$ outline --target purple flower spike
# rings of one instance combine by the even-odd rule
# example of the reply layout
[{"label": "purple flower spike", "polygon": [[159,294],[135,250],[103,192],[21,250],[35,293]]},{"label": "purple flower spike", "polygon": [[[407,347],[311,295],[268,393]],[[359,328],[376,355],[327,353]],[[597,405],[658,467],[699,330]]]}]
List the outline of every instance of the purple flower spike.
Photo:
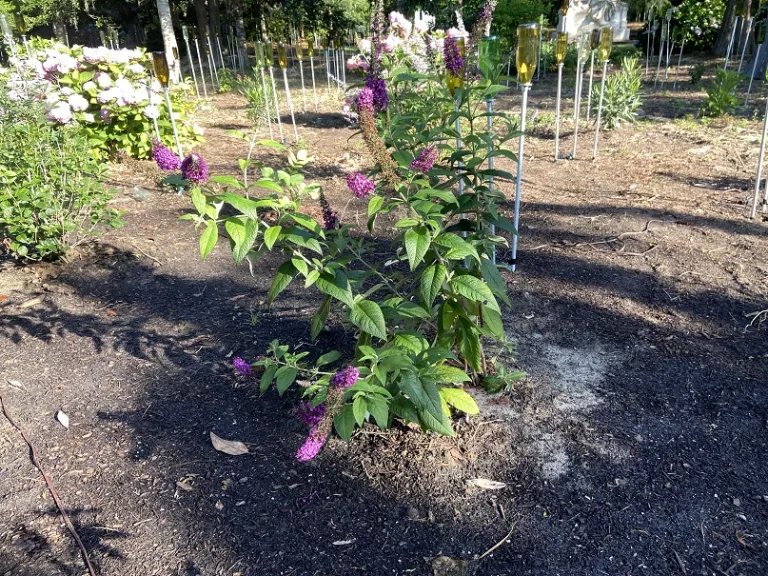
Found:
[{"label": "purple flower spike", "polygon": [[340,371],[331,378],[330,382],[330,386],[338,390],[342,390],[350,387],[356,383],[359,377],[359,371],[355,366],[350,366]]},{"label": "purple flower spike", "polygon": [[385,82],[382,78],[369,75],[366,79],[366,86],[372,91],[372,103],[375,110],[379,112],[386,110],[389,104],[389,100]]},{"label": "purple flower spike", "polygon": [[155,139],[156,140],[152,140],[152,156],[160,169],[167,171],[172,171],[180,169],[181,163],[179,157],[159,141]]},{"label": "purple flower spike", "polygon": [[358,96],[357,104],[359,110],[365,109],[366,110],[373,111],[374,99],[374,94],[372,88],[366,87],[361,90]]},{"label": "purple flower spike", "polygon": [[347,183],[348,187],[355,197],[362,199],[370,196],[375,191],[375,184],[369,179],[361,173],[352,173],[347,176]]},{"label": "purple flower spike", "polygon": [[298,450],[296,454],[297,461],[305,462],[314,459],[319,453],[323,447],[327,439],[327,435],[322,435],[319,430],[317,424],[312,427],[306,440]]},{"label": "purple flower spike", "polygon": [[444,60],[446,69],[456,76],[460,76],[464,66],[464,61],[455,38],[449,37],[445,39],[444,46]]},{"label": "purple flower spike", "polygon": [[183,160],[180,167],[181,167],[182,177],[186,180],[197,183],[206,182],[209,177],[209,173],[207,164],[202,157],[197,154],[192,153]]},{"label": "purple flower spike", "polygon": [[235,357],[233,361],[233,366],[238,373],[243,376],[248,376],[251,374],[252,368],[250,364],[240,357]]},{"label": "purple flower spike", "polygon": [[437,158],[437,149],[433,146],[428,146],[413,160],[410,166],[411,171],[423,173],[425,174],[431,170]]},{"label": "purple flower spike", "polygon": [[324,403],[314,407],[308,402],[303,402],[299,404],[297,411],[298,418],[309,426],[313,427],[317,425],[327,412]]}]

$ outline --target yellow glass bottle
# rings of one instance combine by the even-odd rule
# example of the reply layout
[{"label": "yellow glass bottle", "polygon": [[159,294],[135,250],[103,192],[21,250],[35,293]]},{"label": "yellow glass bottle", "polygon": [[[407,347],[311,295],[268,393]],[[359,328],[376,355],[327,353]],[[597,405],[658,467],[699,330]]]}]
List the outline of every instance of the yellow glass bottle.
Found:
[{"label": "yellow glass bottle", "polygon": [[562,0],[561,3],[560,11],[564,17],[566,15],[569,7],[570,0]]},{"label": "yellow glass bottle", "polygon": [[600,43],[598,51],[599,61],[607,61],[611,55],[613,40],[613,27],[603,27],[601,34]]},{"label": "yellow glass bottle", "polygon": [[563,32],[558,34],[556,41],[555,52],[555,56],[557,64],[562,64],[564,61],[567,53],[568,45],[568,34]]},{"label": "yellow glass bottle", "polygon": [[524,85],[529,85],[532,81],[536,69],[538,58],[539,32],[538,24],[532,23],[519,25],[517,29],[518,42],[516,56],[516,63],[520,82]]},{"label": "yellow glass bottle", "polygon": [[163,87],[167,87],[169,79],[169,68],[165,52],[152,52],[152,62],[155,75]]},{"label": "yellow glass bottle", "polygon": [[315,48],[314,43],[314,39],[310,38],[310,39],[306,41],[307,54],[310,59],[314,57],[314,52]]},{"label": "yellow glass bottle", "polygon": [[20,34],[24,35],[26,32],[26,27],[24,18],[21,12],[14,12],[14,18],[16,26]]},{"label": "yellow glass bottle", "polygon": [[296,59],[300,62],[304,61],[303,60],[304,48],[304,41],[301,39],[299,39],[294,46],[295,50]]},{"label": "yellow glass bottle", "polygon": [[[456,89],[463,87],[464,83],[463,74],[463,69],[459,70],[455,73],[446,68],[446,84],[451,95],[454,95]],[[455,38],[455,44],[462,59],[465,57],[465,43],[464,38]]]},{"label": "yellow glass bottle", "polygon": [[279,66],[283,69],[287,68],[288,60],[288,48],[286,44],[281,42],[277,45],[278,61]]}]

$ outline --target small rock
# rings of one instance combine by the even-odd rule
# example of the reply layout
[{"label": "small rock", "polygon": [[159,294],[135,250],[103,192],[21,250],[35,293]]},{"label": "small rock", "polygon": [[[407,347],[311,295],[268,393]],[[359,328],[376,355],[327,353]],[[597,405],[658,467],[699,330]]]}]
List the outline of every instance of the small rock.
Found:
[{"label": "small rock", "polygon": [[450,558],[445,556],[435,558],[432,562],[433,576],[466,576],[468,573],[468,565],[466,561],[459,559]]},{"label": "small rock", "polygon": [[415,507],[409,506],[407,510],[407,515],[410,520],[418,520],[420,516],[419,511]]},{"label": "small rock", "polygon": [[141,187],[136,186],[131,189],[129,194],[133,199],[140,202],[150,200],[152,196],[151,192]]},{"label": "small rock", "polygon": [[733,501],[733,505],[739,507],[741,504],[740,499],[738,498],[734,498]]}]

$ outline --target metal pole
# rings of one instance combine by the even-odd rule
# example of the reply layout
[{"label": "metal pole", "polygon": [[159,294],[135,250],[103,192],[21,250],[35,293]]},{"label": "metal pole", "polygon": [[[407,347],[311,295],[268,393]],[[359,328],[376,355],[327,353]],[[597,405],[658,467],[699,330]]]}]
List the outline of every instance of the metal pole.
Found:
[{"label": "metal pole", "polygon": [[287,68],[282,69],[285,87],[287,99],[292,121],[295,138],[295,142],[298,143],[298,134],[295,120],[294,111],[288,80],[287,75]]},{"label": "metal pole", "polygon": [[645,75],[648,76],[649,66],[649,58],[651,46],[651,31],[652,23],[653,9],[651,8],[648,13],[647,28],[647,41],[646,58]]},{"label": "metal pole", "polygon": [[329,94],[330,94],[331,86],[330,81],[331,83],[330,68],[330,60],[329,51],[327,48],[325,52],[326,60],[326,65],[327,85],[327,89]]},{"label": "metal pole", "polygon": [[[156,139],[161,143],[161,138],[157,121],[157,118],[152,118]],[[147,86],[148,102],[152,103],[151,102],[152,91],[150,82],[147,82]]]},{"label": "metal pole", "polygon": [[[462,142],[460,118],[458,114],[459,110],[459,103],[454,98],[454,109],[457,115],[455,121],[455,129],[457,134],[456,141],[456,148],[458,152],[462,149]],[[463,167],[463,162],[459,159],[457,163],[459,178],[458,184],[459,190],[459,197],[464,193],[464,184],[463,179],[461,176],[461,170]],[[464,219],[465,215],[463,212],[460,217]],[[466,237],[466,231],[462,235]]]},{"label": "metal pole", "polygon": [[536,72],[537,76],[537,80],[540,80],[541,66],[542,44],[543,38],[543,34],[540,33],[542,32],[544,22],[543,15],[539,17],[539,34],[538,43],[537,68]]},{"label": "metal pole", "polygon": [[225,64],[219,36],[218,35],[215,37],[219,58],[220,66],[222,69],[226,67]]},{"label": "metal pole", "polygon": [[207,38],[209,63],[211,67],[213,76],[215,79],[215,83],[220,89],[220,84],[215,61],[215,57],[213,51],[210,37],[208,35]]},{"label": "metal pole", "polygon": [[671,54],[673,53],[675,42],[671,40],[671,43],[668,43],[669,49],[667,55],[665,71],[665,74],[661,84],[662,89],[664,85],[668,78],[669,67],[671,58]]},{"label": "metal pole", "polygon": [[663,19],[661,25],[662,29],[662,33],[660,47],[660,51],[658,60],[656,73],[654,81],[654,89],[656,88],[660,73],[660,69],[663,56],[665,51],[664,49],[664,45],[666,41],[666,36],[664,32],[665,21]]},{"label": "metal pole", "polygon": [[179,158],[183,158],[183,154],[174,118],[173,111],[171,103],[167,86],[164,86],[163,89],[172,128]]},{"label": "metal pole", "polygon": [[759,60],[760,52],[763,44],[758,44],[755,56],[755,59],[751,74],[747,95],[745,101],[745,106],[747,106],[749,99],[754,78],[757,64]]},{"label": "metal pole", "polygon": [[739,64],[738,73],[740,74],[742,67],[747,47],[751,33],[751,25],[753,19],[750,17],[747,21],[747,32],[743,47]]},{"label": "metal pole", "polygon": [[679,73],[681,67],[681,63],[685,42],[685,35],[681,42],[680,52],[679,55],[678,62],[675,74],[675,79],[673,85],[673,90],[677,89],[675,88],[678,81]]},{"label": "metal pole", "polygon": [[197,37],[194,38],[200,71],[201,77],[201,81],[203,88],[204,96],[207,100],[208,97],[205,78],[204,71],[203,63],[200,52],[199,47],[199,43]]},{"label": "metal pole", "polygon": [[299,63],[300,75],[301,79],[302,97],[303,109],[303,113],[306,114],[307,108],[306,94],[304,77],[303,68],[303,60],[300,60]]},{"label": "metal pole", "polygon": [[265,78],[264,69],[263,67],[260,67],[260,74],[262,82],[262,86],[267,116],[267,121],[271,140],[274,140],[274,135],[271,118],[269,99],[269,94]]},{"label": "metal pole", "polygon": [[732,50],[735,39],[736,31],[738,27],[740,18],[739,16],[736,16],[732,32],[727,51],[726,58],[723,70],[727,70],[728,65]]},{"label": "metal pole", "polygon": [[508,58],[507,72],[506,87],[509,87],[509,81],[511,70],[511,51]]},{"label": "metal pole", "polygon": [[[274,98],[275,108],[275,112],[277,120],[279,132],[280,139],[281,143],[285,144],[285,139],[283,133],[280,115],[279,108],[278,98],[276,90],[276,87],[273,70],[273,68],[270,64],[269,71]],[[272,57],[270,54],[270,58]]]},{"label": "metal pole", "polygon": [[589,121],[591,110],[592,89],[593,85],[594,65],[594,50],[591,51],[590,70],[590,74],[588,88],[588,99],[586,120]]},{"label": "metal pole", "polygon": [[[489,142],[492,142],[491,136],[493,128],[493,119],[492,115],[493,111],[493,99],[491,98],[487,100],[487,110],[488,114],[487,119],[487,129],[489,137]],[[488,166],[490,170],[494,170],[494,157],[489,154],[493,151],[492,144],[489,144],[488,149],[489,153],[488,162]],[[488,181],[489,193],[493,194],[494,186],[494,179],[492,174]],[[491,255],[491,262],[496,265],[496,245],[493,243]],[[491,224],[490,227],[491,234],[495,234],[495,225]]]},{"label": "metal pole", "polygon": [[578,138],[579,122],[581,103],[583,84],[583,70],[584,62],[579,61],[577,65],[577,92],[575,96],[575,107],[574,120],[575,118],[574,137],[572,159],[575,160],[576,158]]},{"label": "metal pole", "polygon": [[556,110],[555,127],[556,131],[555,136],[555,161],[559,160],[559,147],[560,125],[561,94],[562,84],[563,63],[558,63],[558,80],[557,89]]},{"label": "metal pole", "polygon": [[311,55],[310,61],[312,81],[312,85],[314,100],[314,104],[315,112],[318,113],[318,100],[316,88],[315,74],[314,63],[314,59]]},{"label": "metal pole", "polygon": [[755,185],[755,191],[751,209],[750,218],[754,219],[756,215],[759,195],[765,156],[766,138],[768,135],[768,99],[766,99],[766,108],[765,113],[762,139]]},{"label": "metal pole", "polygon": [[341,67],[342,73],[343,85],[346,86],[346,64],[345,53],[344,48],[341,48],[340,53],[341,59],[340,57]]},{"label": "metal pole", "polygon": [[522,105],[518,154],[517,178],[516,183],[513,225],[515,230],[512,240],[512,249],[511,268],[513,272],[516,270],[517,260],[517,248],[519,233],[519,222],[521,195],[522,173],[524,154],[524,144],[526,121],[528,93],[532,84],[522,84]]},{"label": "metal pole", "polygon": [[187,37],[185,41],[187,52],[194,83],[197,97],[199,100],[200,95],[195,69],[193,56],[191,51],[189,42]]},{"label": "metal pole", "polygon": [[597,117],[596,128],[593,152],[593,156],[592,161],[596,160],[597,156],[599,136],[600,129],[601,123],[601,118],[604,96],[605,82],[607,74],[607,66],[608,62],[606,59],[603,66],[603,75],[601,83],[601,90],[599,103]]}]

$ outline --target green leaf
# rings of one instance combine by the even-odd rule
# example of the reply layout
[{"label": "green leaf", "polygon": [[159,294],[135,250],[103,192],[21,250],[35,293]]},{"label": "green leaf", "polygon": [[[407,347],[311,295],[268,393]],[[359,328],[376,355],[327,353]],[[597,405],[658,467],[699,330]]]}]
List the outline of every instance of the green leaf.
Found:
[{"label": "green leaf", "polygon": [[348,442],[354,429],[355,423],[355,419],[352,405],[344,405],[337,414],[334,419],[334,427],[339,437]]},{"label": "green leaf", "polygon": [[472,380],[463,370],[449,365],[438,365],[432,367],[429,372],[432,377],[439,383],[445,383],[456,384]]},{"label": "green leaf", "polygon": [[396,228],[408,228],[419,225],[419,220],[415,218],[407,217],[399,220],[395,225]]},{"label": "green leaf", "polygon": [[326,321],[330,311],[331,303],[331,296],[326,296],[318,310],[312,317],[311,322],[311,340],[315,341]]},{"label": "green leaf", "polygon": [[419,414],[412,401],[403,395],[398,395],[390,402],[389,407],[390,411],[398,417],[408,422],[420,423]]},{"label": "green leaf", "polygon": [[260,392],[263,393],[268,389],[274,379],[277,368],[277,365],[273,364],[266,368],[264,373],[261,378],[260,385]]},{"label": "green leaf", "polygon": [[407,230],[404,237],[406,250],[408,257],[411,270],[414,270],[420,264],[429,248],[430,244],[430,237],[427,231],[424,227],[421,226]]},{"label": "green leaf", "polygon": [[353,304],[350,313],[350,321],[364,331],[372,335],[381,339],[386,339],[386,325],[383,314],[379,305],[372,301],[368,300],[363,300]]},{"label": "green leaf", "polygon": [[368,413],[366,399],[362,396],[357,396],[354,401],[352,406],[354,418],[358,426],[362,426],[365,420],[366,413]]},{"label": "green leaf", "polygon": [[435,299],[440,292],[441,288],[446,276],[446,268],[442,264],[436,263],[430,266],[422,273],[421,280],[421,296],[424,303],[427,308],[431,309]]},{"label": "green leaf", "polygon": [[460,411],[470,415],[474,415],[479,414],[479,408],[472,396],[462,389],[454,388],[441,388],[439,392],[441,396],[445,401],[449,405]]},{"label": "green leaf", "polygon": [[370,200],[367,209],[367,215],[370,217],[376,214],[382,207],[384,202],[384,198],[380,196],[373,196]]},{"label": "green leaf", "polygon": [[264,242],[268,249],[271,251],[282,230],[282,227],[278,225],[272,226],[266,229],[263,234]]},{"label": "green leaf", "polygon": [[319,233],[320,229],[319,224],[312,218],[302,213],[292,212],[290,215],[296,223],[314,233]]},{"label": "green leaf", "polygon": [[294,266],[302,275],[307,276],[309,270],[306,261],[299,257],[291,258],[291,262],[295,265]]},{"label": "green leaf", "polygon": [[297,273],[296,267],[289,261],[285,261],[278,269],[269,291],[268,296],[268,305],[270,306],[281,292],[289,285]]},{"label": "green leaf", "polygon": [[506,285],[499,272],[498,267],[487,258],[483,257],[480,261],[481,272],[484,280],[485,280],[492,292],[509,306],[512,306],[507,295]]},{"label": "green leaf", "polygon": [[192,203],[195,208],[200,215],[204,215],[207,202],[205,196],[198,187],[194,187],[191,191],[190,195]]},{"label": "green leaf", "polygon": [[320,356],[314,365],[319,368],[325,365],[333,363],[341,357],[341,352],[334,350]]},{"label": "green leaf", "polygon": [[450,282],[452,289],[459,294],[470,300],[475,302],[486,303],[493,309],[498,309],[495,299],[490,289],[486,283],[478,278],[469,274],[453,276]]},{"label": "green leaf", "polygon": [[271,179],[267,178],[262,178],[255,182],[254,185],[256,187],[262,188],[281,194],[283,193],[283,188]]},{"label": "green leaf", "polygon": [[483,307],[483,324],[481,328],[483,334],[500,340],[504,339],[504,329],[501,314],[497,311],[487,307]]},{"label": "green leaf", "polygon": [[442,400],[441,402],[441,412],[439,417],[435,417],[432,413],[425,410],[419,410],[419,416],[420,420],[425,428],[446,436],[454,436],[454,432],[449,420],[442,410]]},{"label": "green leaf", "polygon": [[201,256],[203,260],[207,257],[216,245],[218,238],[218,229],[216,221],[212,220],[208,220],[206,223],[206,228],[201,236],[199,244]]},{"label": "green leaf", "polygon": [[431,413],[434,417],[439,419],[444,416],[442,412],[440,396],[436,387],[432,381],[426,378],[420,378],[416,373],[409,371],[404,371],[398,381],[398,386],[400,390],[410,398],[418,409]]},{"label": "green leaf", "polygon": [[473,370],[480,372],[482,361],[482,348],[478,334],[475,330],[471,322],[464,317],[459,317],[459,322],[457,326],[457,334],[460,351],[464,358]]},{"label": "green leaf", "polygon": [[367,399],[367,408],[381,430],[385,430],[388,428],[389,410],[386,401],[385,401],[377,397]]},{"label": "green leaf", "polygon": [[243,187],[241,183],[234,177],[230,175],[217,175],[209,178],[209,182],[214,183],[223,184],[238,189],[242,189]]},{"label": "green leaf", "polygon": [[306,277],[304,287],[308,288],[314,284],[320,276],[320,272],[315,269],[310,270]]},{"label": "green leaf", "polygon": [[417,332],[411,331],[396,331],[393,341],[393,345],[397,347],[415,354],[420,354],[429,348],[429,343],[423,335]]},{"label": "green leaf", "polygon": [[256,200],[249,199],[234,193],[223,193],[219,198],[249,218],[254,219],[259,219],[259,208],[272,208],[276,206],[276,202],[270,199]]},{"label": "green leaf", "polygon": [[251,250],[257,237],[259,221],[250,219],[245,222],[243,237],[240,242],[236,242],[233,252],[233,258],[236,264],[240,264]]},{"label": "green leaf", "polygon": [[281,366],[277,371],[275,375],[276,379],[276,385],[279,395],[282,395],[295,380],[298,372],[296,368],[289,366]]},{"label": "green leaf", "polygon": [[329,295],[347,305],[348,307],[353,308],[355,303],[352,294],[348,281],[341,271],[338,271],[333,278],[327,272],[320,275],[316,282],[318,289],[325,294]]}]

